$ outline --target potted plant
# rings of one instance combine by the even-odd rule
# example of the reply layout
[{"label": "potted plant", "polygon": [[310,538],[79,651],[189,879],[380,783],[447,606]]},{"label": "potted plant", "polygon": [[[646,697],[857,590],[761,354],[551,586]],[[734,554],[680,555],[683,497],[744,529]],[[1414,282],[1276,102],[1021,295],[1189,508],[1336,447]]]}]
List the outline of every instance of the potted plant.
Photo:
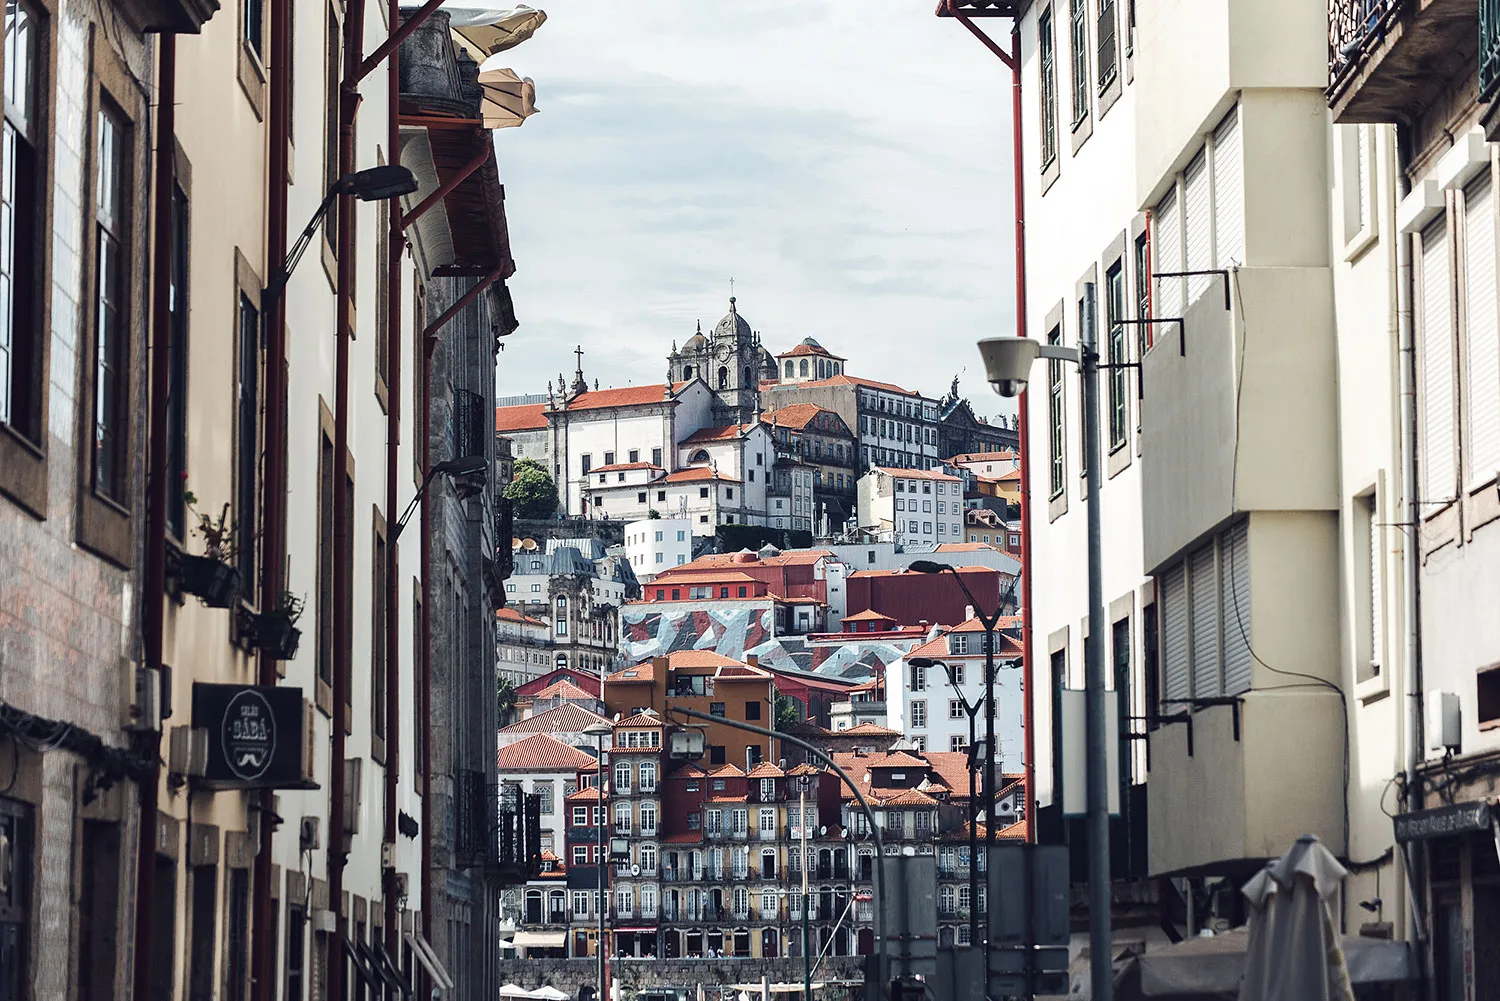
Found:
[{"label": "potted plant", "polygon": [[235,524],[229,520],[229,504],[225,503],[216,522],[206,515],[198,514],[199,522],[196,529],[205,541],[205,555],[199,556],[182,553],[178,557],[181,586],[184,591],[196,595],[207,607],[230,608],[239,595],[240,572],[233,564],[235,553]]},{"label": "potted plant", "polygon": [[250,629],[254,645],[279,660],[293,660],[298,649],[301,633],[295,624],[300,618],[305,606],[304,599],[284,590],[277,608],[254,615]]}]

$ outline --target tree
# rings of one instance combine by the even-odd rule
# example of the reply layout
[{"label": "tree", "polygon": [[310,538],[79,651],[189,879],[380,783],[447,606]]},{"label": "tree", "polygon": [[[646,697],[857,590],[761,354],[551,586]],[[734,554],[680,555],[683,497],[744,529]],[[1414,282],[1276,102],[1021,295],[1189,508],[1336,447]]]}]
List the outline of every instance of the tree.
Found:
[{"label": "tree", "polygon": [[652,508],[648,510],[648,519],[653,520],[661,520],[661,513],[656,509]]},{"label": "tree", "polygon": [[559,501],[556,486],[544,467],[533,459],[522,459],[514,466],[514,479],[504,488],[504,496],[513,501],[515,517],[526,519],[546,519],[552,517],[558,507]]},{"label": "tree", "polygon": [[798,700],[782,695],[778,695],[775,704],[775,729],[784,733],[796,724],[804,721],[804,716],[801,704]]},{"label": "tree", "polygon": [[498,724],[503,726],[509,723],[516,704],[516,691],[510,680],[503,677],[497,677],[496,696]]}]

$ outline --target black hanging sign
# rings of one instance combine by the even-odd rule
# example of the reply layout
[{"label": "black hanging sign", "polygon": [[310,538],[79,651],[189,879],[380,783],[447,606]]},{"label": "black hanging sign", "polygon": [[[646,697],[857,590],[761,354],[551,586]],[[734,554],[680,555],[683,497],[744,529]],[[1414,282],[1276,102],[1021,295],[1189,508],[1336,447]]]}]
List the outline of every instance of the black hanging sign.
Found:
[{"label": "black hanging sign", "polygon": [[1395,839],[1401,843],[1476,832],[1487,832],[1491,830],[1491,808],[1486,802],[1477,801],[1456,804],[1399,814],[1394,817]]},{"label": "black hanging sign", "polygon": [[301,689],[292,687],[194,683],[192,725],[208,732],[208,753],[202,784],[223,788],[287,788],[307,786],[302,762],[304,701]]}]

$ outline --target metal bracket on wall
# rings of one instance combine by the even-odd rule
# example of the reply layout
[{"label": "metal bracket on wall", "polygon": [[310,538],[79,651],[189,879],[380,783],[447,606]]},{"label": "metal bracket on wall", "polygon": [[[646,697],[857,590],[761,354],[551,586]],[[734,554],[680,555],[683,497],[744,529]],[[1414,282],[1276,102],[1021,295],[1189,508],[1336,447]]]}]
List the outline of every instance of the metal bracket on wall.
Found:
[{"label": "metal bracket on wall", "polygon": [[1233,739],[1238,743],[1241,738],[1241,711],[1240,706],[1243,699],[1239,696],[1212,697],[1179,699],[1162,699],[1162,705],[1179,705],[1186,706],[1193,712],[1203,708],[1228,706],[1232,709],[1233,725]]},{"label": "metal bracket on wall", "polygon": [[[1183,723],[1187,729],[1187,750],[1190,757],[1194,756],[1194,722],[1191,713],[1177,713],[1173,714],[1152,715],[1129,717],[1132,721],[1143,721],[1150,727],[1159,727]],[[1126,736],[1130,740],[1149,740],[1150,730],[1145,733],[1131,733]],[[1150,770],[1150,745],[1148,741],[1147,748],[1147,769]]]},{"label": "metal bracket on wall", "polygon": [[1180,356],[1185,357],[1185,339],[1184,320],[1179,317],[1161,317],[1157,318],[1137,319],[1123,319],[1112,321],[1116,324],[1134,326],[1151,326],[1157,324],[1168,324],[1173,323],[1177,324],[1179,331],[1179,342]]}]

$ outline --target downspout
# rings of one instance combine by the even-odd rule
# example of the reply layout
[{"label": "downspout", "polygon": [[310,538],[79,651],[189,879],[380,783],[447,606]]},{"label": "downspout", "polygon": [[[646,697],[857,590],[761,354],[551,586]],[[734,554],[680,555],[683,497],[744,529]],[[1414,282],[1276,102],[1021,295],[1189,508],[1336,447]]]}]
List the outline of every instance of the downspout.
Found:
[{"label": "downspout", "polygon": [[[332,732],[330,758],[329,837],[327,856],[329,902],[335,916],[335,933],[328,941],[326,992],[329,1001],[341,1001],[345,994],[342,953],[346,919],[342,909],[344,868],[346,860],[344,811],[347,794],[345,786],[346,726],[352,723],[352,712],[346,705],[351,693],[351,561],[351,499],[347,481],[347,458],[349,451],[349,348],[354,259],[352,219],[356,199],[345,192],[338,197],[336,246],[337,272],[335,311],[335,414],[333,525],[333,588],[334,658],[332,684]],[[354,120],[360,102],[357,71],[362,53],[364,0],[348,0],[344,22],[343,81],[340,88],[338,174],[341,179],[352,172],[354,164]]]},{"label": "downspout", "polygon": [[[431,661],[432,657],[431,617],[432,611],[432,544],[431,497],[424,497],[420,507],[420,553],[423,595],[420,628],[421,668],[419,682],[421,691],[420,708],[426,719],[421,728],[422,796],[421,808],[422,920],[422,936],[430,943],[432,935],[432,874],[433,870],[431,725],[432,709]],[[431,412],[431,356],[436,342],[422,332],[414,331],[414,336],[422,336],[421,368],[422,406],[417,418],[423,483],[431,476],[430,418]]]},{"label": "downspout", "polygon": [[[1423,799],[1418,769],[1425,753],[1424,706],[1420,611],[1420,582],[1422,509],[1419,494],[1417,447],[1416,357],[1414,340],[1411,236],[1398,232],[1396,269],[1397,327],[1400,370],[1402,493],[1405,502],[1403,544],[1405,643],[1406,716],[1405,810],[1421,809]],[[1424,853],[1420,843],[1406,846],[1401,856],[1405,867],[1411,939],[1418,945],[1414,950],[1420,980],[1426,988],[1429,973],[1426,958],[1427,929],[1421,893]],[[1388,159],[1394,179],[1403,177],[1396,153]]]},{"label": "downspout", "polygon": [[[386,506],[387,519],[398,510],[398,496],[401,384],[402,265],[404,246],[401,199],[389,200],[388,261],[375,263],[388,268],[386,320],[387,439]],[[387,693],[386,724],[386,796],[383,838],[394,850],[398,836],[398,804],[400,757],[400,622],[398,538],[387,528],[386,633]],[[399,45],[391,47],[388,66],[388,163],[400,163],[399,82]],[[398,956],[401,942],[397,901],[397,870],[393,856],[391,867],[383,873],[386,950],[392,956]],[[399,27],[393,22],[392,33]]]},{"label": "downspout", "polygon": [[[285,583],[285,507],[287,491],[286,420],[287,385],[285,355],[285,292],[284,288],[270,301],[261,300],[265,359],[265,473],[260,593],[261,610],[278,608]],[[290,0],[272,0],[270,14],[269,142],[265,273],[269,281],[279,274],[287,253],[289,109],[288,105]],[[273,1001],[276,981],[272,968],[272,899],[274,816],[271,790],[260,791],[259,841],[253,863],[251,933],[252,1001]],[[278,683],[277,661],[264,650],[258,656],[257,683],[272,687]]]},{"label": "downspout", "polygon": [[[170,380],[172,220],[175,165],[175,34],[162,33],[158,40],[159,61],[157,87],[154,242],[152,268],[152,342],[148,439],[147,512],[143,590],[143,656],[145,668],[161,679],[165,596],[167,435],[167,397]],[[160,728],[143,739],[147,770],[140,783],[133,970],[133,996],[136,1001],[150,1001],[158,801],[160,777]]]}]

